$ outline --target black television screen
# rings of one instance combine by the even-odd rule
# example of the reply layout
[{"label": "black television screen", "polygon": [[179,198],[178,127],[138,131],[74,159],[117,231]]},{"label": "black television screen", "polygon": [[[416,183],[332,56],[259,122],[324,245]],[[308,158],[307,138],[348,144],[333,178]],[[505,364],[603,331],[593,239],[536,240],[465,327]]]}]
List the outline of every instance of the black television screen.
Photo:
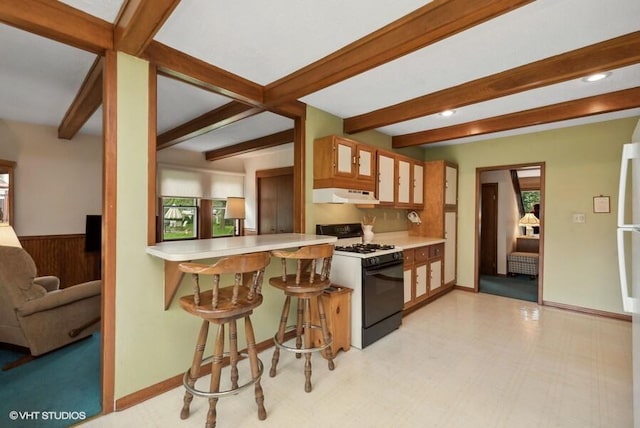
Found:
[{"label": "black television screen", "polygon": [[102,233],[102,215],[87,215],[86,218],[85,241],[85,252],[101,251]]}]

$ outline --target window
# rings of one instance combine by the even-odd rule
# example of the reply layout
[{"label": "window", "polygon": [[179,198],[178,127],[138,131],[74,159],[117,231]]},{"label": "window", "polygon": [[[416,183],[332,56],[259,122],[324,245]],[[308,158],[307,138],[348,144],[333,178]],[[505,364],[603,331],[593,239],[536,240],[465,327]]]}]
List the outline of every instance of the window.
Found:
[{"label": "window", "polygon": [[163,225],[162,232],[162,241],[173,240],[193,239],[197,238],[198,228],[198,219],[197,198],[162,198]]},{"label": "window", "polygon": [[534,212],[534,205],[540,203],[540,190],[532,190],[530,191],[522,191],[521,193],[524,210],[525,213]]},{"label": "window", "polygon": [[213,200],[212,205],[212,229],[214,238],[218,237],[227,236],[233,236],[234,232],[234,219],[224,219],[226,208],[226,200]]}]

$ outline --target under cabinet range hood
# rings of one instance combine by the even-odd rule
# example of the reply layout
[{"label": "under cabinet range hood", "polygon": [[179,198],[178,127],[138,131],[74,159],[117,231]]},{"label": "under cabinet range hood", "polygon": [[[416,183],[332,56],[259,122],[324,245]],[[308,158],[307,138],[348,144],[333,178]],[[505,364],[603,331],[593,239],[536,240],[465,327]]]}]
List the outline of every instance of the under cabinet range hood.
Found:
[{"label": "under cabinet range hood", "polygon": [[379,201],[375,199],[373,192],[369,191],[337,188],[322,188],[313,190],[313,203],[329,203],[352,204],[379,204]]}]

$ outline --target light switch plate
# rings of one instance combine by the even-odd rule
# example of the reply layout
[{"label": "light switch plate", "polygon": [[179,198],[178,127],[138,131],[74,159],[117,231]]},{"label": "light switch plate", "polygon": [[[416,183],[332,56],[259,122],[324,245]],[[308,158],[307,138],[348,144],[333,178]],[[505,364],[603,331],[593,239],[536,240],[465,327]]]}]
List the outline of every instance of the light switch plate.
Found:
[{"label": "light switch plate", "polygon": [[585,223],[585,214],[583,213],[573,213],[573,223]]}]

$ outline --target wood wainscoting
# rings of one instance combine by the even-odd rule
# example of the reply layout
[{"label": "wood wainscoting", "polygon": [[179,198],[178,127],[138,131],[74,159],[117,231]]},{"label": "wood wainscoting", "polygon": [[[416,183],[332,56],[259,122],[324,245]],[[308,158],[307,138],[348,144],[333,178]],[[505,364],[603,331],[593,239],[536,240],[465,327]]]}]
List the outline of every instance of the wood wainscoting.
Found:
[{"label": "wood wainscoting", "polygon": [[101,278],[101,259],[100,252],[85,252],[85,234],[80,234],[66,235],[28,236],[19,237],[22,246],[32,257],[36,265],[38,276],[52,275],[60,278],[62,288]]}]

